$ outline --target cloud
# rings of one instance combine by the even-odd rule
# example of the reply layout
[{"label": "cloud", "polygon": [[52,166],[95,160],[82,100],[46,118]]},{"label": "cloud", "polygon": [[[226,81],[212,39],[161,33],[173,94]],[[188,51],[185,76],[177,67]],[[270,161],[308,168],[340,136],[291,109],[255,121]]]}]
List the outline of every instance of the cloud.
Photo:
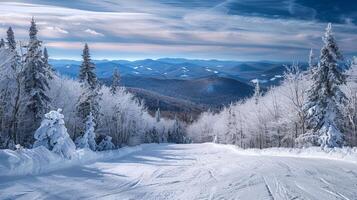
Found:
[{"label": "cloud", "polygon": [[95,36],[104,36],[104,34],[103,34],[91,29],[87,29],[83,32],[88,33]]},{"label": "cloud", "polygon": [[[321,45],[321,36],[327,23],[312,18],[319,18],[319,13],[314,13],[315,9],[306,5],[301,0],[269,0],[265,1],[251,0],[215,0],[209,1],[197,0],[184,3],[178,0],[142,0],[120,1],[109,0],[105,1],[90,1],[80,0],[69,3],[65,1],[55,1],[33,0],[29,3],[24,3],[20,0],[16,2],[0,2],[0,29],[6,29],[9,25],[13,26],[17,39],[27,39],[29,26],[31,17],[34,16],[38,24],[41,39],[53,49],[52,54],[59,52],[63,55],[71,54],[81,48],[82,42],[88,42],[96,52],[114,56],[116,55],[145,56],[163,57],[169,55],[174,56],[236,59],[256,59],[279,60],[305,59],[307,53],[310,48],[318,49]],[[344,16],[343,24],[334,25],[337,38],[342,49],[349,54],[357,53],[353,45],[357,30],[352,16]],[[65,50],[74,50],[70,52]]]}]

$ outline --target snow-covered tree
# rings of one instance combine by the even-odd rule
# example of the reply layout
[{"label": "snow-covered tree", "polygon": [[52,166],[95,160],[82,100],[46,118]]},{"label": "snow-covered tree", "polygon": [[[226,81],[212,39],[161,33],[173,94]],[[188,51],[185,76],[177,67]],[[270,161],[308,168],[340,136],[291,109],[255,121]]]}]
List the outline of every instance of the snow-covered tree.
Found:
[{"label": "snow-covered tree", "polygon": [[156,122],[160,122],[161,118],[160,108],[159,107],[155,113],[155,116]]},{"label": "snow-covered tree", "polygon": [[261,92],[259,82],[258,78],[255,85],[254,96],[253,94],[256,104],[258,104],[259,100],[259,99],[261,96]]},{"label": "snow-covered tree", "polygon": [[82,55],[83,61],[80,68],[79,76],[79,80],[82,88],[82,92],[77,104],[77,116],[84,122],[91,112],[94,117],[94,119],[98,119],[99,115],[99,103],[100,97],[99,90],[100,90],[95,72],[95,65],[91,61],[88,44],[85,44]]},{"label": "snow-covered tree", "polygon": [[71,158],[75,151],[75,146],[72,140],[67,132],[64,121],[64,117],[61,113],[61,108],[56,111],[51,111],[45,115],[44,119],[41,123],[41,125],[36,131],[34,135],[35,140],[36,140],[33,146],[34,148],[36,147],[43,146],[55,153],[60,155],[66,158]]},{"label": "snow-covered tree", "polygon": [[297,141],[302,145],[319,145],[323,147],[341,147],[344,142],[343,134],[341,132],[341,124],[340,120],[342,119],[342,107],[346,99],[345,94],[341,91],[340,86],[346,83],[346,77],[343,73],[341,68],[337,62],[342,59],[342,55],[333,36],[331,24],[329,22],[323,40],[324,44],[321,50],[321,53],[318,65],[312,74],[313,83],[308,92],[308,97],[304,107],[307,113],[307,132],[300,136]]},{"label": "snow-covered tree", "polygon": [[115,148],[115,146],[112,142],[112,137],[108,136],[105,136],[102,141],[98,144],[97,149],[99,151],[111,150]]},{"label": "snow-covered tree", "polygon": [[16,43],[14,33],[12,29],[12,27],[9,27],[7,31],[7,45],[9,49],[15,51],[16,47]]},{"label": "snow-covered tree", "polygon": [[82,63],[80,67],[79,76],[79,80],[81,83],[86,82],[87,82],[92,89],[96,88],[98,85],[97,77],[95,73],[95,65],[91,60],[91,58],[89,48],[87,43],[85,43],[85,44],[82,55],[82,59],[83,59]]},{"label": "snow-covered tree", "polygon": [[113,72],[112,79],[112,83],[111,88],[110,90],[112,94],[116,94],[120,86],[120,76],[119,71],[116,67]]},{"label": "snow-covered tree", "polygon": [[85,131],[83,135],[78,137],[76,140],[76,144],[77,148],[88,148],[94,151],[95,151],[97,146],[96,143],[95,139],[96,137],[95,128],[96,124],[95,124],[93,115],[90,113],[87,118],[86,122],[85,123]]},{"label": "snow-covered tree", "polygon": [[51,99],[47,96],[46,92],[49,88],[48,78],[46,74],[46,67],[43,61],[42,57],[41,42],[37,38],[37,33],[38,31],[34,20],[32,17],[29,33],[30,38],[25,59],[25,63],[23,73],[23,86],[27,102],[25,110],[26,129],[30,134],[39,124],[43,116],[46,112],[48,108]]}]

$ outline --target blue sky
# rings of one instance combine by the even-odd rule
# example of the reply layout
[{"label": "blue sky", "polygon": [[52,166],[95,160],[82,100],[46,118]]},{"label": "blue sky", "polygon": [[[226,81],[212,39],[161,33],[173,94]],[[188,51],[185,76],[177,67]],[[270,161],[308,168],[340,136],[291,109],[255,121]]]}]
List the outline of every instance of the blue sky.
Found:
[{"label": "blue sky", "polygon": [[85,0],[63,0],[59,1],[51,0],[38,0],[18,1],[0,1],[0,36],[4,38],[7,27],[12,26],[18,40],[26,40],[29,21],[34,16],[40,30],[40,38],[48,48],[51,58],[61,58],[80,59],[81,50],[84,42],[88,42],[94,58],[99,59],[127,59],[131,60],[148,58],[175,57],[208,59],[251,60],[267,60],[302,61],[306,58],[311,47],[317,52],[321,46],[321,37],[328,22],[332,22],[334,26],[334,32],[341,48],[346,56],[357,55],[357,3],[353,1],[321,0],[175,0],[109,0],[103,1]]}]

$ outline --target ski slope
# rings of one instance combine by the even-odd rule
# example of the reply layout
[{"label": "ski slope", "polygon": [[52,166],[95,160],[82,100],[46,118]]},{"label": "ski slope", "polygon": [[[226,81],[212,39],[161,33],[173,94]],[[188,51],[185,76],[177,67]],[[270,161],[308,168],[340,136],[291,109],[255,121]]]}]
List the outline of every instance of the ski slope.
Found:
[{"label": "ski slope", "polygon": [[325,200],[334,199],[350,200],[357,199],[357,163],[333,159],[309,158],[286,156],[259,155],[238,150],[228,146],[207,143],[180,145],[169,144],[153,145],[142,145],[141,149],[123,157],[114,159],[97,161],[90,164],[77,165],[67,168],[32,176],[0,176],[0,199],[22,199],[26,200],[37,199],[118,199],[122,200],[129,199],[165,199],[169,200],[176,199],[190,200],[195,199],[290,199],[321,199]]}]

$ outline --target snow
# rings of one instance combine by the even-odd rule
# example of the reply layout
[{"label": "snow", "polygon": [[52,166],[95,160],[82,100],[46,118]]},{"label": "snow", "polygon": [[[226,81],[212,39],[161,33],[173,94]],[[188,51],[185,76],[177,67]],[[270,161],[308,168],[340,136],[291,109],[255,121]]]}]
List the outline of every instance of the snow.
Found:
[{"label": "snow", "polygon": [[1,176],[10,176],[33,175],[46,173],[66,168],[72,167],[78,165],[82,165],[95,162],[100,160],[113,159],[119,158],[131,153],[141,150],[141,146],[135,147],[127,147],[116,150],[108,151],[95,152],[88,149],[82,149],[76,150],[74,154],[71,159],[67,159],[57,154],[50,151],[43,146],[32,149],[21,149],[13,151],[14,150],[0,150],[0,184],[1,182]]},{"label": "snow", "polygon": [[[18,158],[22,161],[26,160],[26,156],[10,150],[0,151],[0,172],[8,176],[0,177],[0,199],[126,199],[252,199],[355,199],[357,195],[357,150],[348,148],[327,150],[321,150],[320,148],[292,149],[277,148],[261,150],[254,149],[244,150],[232,146],[209,143],[203,144],[149,144],[107,152],[92,152],[88,155],[93,156],[90,162],[84,162],[80,165],[68,165],[62,169],[39,175],[14,177],[7,173],[9,161]],[[36,155],[44,153],[57,156],[42,147]],[[46,162],[53,166],[57,164],[43,158],[42,167]],[[80,163],[77,159],[69,162]],[[13,159],[4,159],[5,155]],[[13,162],[12,167],[19,168]],[[36,150],[24,150],[32,152]],[[127,153],[131,149],[131,155]],[[82,156],[83,160],[88,156]],[[121,156],[116,154],[122,152]],[[66,162],[59,164],[63,166]],[[88,151],[82,154],[87,155]]]},{"label": "snow", "polygon": [[45,119],[41,122],[41,126],[35,131],[34,137],[36,140],[33,147],[43,146],[55,153],[59,154],[63,157],[70,158],[72,157],[75,150],[75,146],[69,135],[65,126],[63,113],[61,115],[62,110],[58,109],[57,111],[51,111],[45,115]]},{"label": "snow", "polygon": [[267,83],[268,81],[267,80],[253,79],[250,81],[255,84],[258,82],[261,83]]}]

